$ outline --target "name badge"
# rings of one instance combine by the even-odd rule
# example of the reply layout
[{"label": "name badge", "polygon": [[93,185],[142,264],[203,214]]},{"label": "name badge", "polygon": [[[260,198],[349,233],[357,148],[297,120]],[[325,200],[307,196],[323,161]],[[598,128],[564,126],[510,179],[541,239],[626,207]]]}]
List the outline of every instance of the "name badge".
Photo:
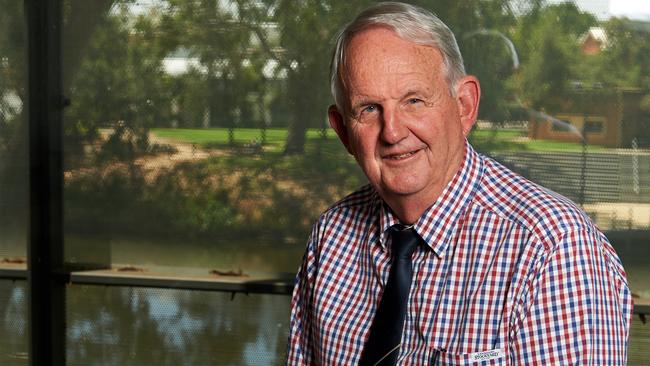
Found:
[{"label": "name badge", "polygon": [[470,359],[472,362],[487,361],[503,358],[505,357],[505,353],[502,349],[498,348],[500,349],[489,350],[489,351],[478,352],[470,354]]}]

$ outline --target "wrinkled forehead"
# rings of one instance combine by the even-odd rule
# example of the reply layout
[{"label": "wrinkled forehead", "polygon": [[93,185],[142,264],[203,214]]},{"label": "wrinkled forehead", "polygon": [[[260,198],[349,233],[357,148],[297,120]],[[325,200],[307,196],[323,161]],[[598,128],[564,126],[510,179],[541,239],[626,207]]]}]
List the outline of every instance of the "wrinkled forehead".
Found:
[{"label": "wrinkled forehead", "polygon": [[433,83],[446,74],[441,52],[436,47],[420,44],[403,38],[393,31],[387,28],[381,28],[375,27],[359,32],[352,36],[346,47],[345,58],[339,71],[339,78],[347,99],[358,90],[350,90],[359,86],[360,82],[367,86],[373,86],[373,82],[379,83],[389,78],[394,82],[400,82],[400,76],[406,77],[415,75],[422,78],[421,82],[429,82]]},{"label": "wrinkled forehead", "polygon": [[364,39],[358,37],[353,39],[348,48],[349,51],[344,64],[344,77],[348,77],[353,74],[368,71],[372,71],[379,66],[388,68],[380,71],[413,70],[427,70],[432,73],[439,73],[443,71],[442,67],[442,58],[440,52],[434,47],[421,45],[405,40],[400,40],[400,45],[396,47],[393,39],[392,42],[386,42],[386,39],[379,37],[375,37]]}]

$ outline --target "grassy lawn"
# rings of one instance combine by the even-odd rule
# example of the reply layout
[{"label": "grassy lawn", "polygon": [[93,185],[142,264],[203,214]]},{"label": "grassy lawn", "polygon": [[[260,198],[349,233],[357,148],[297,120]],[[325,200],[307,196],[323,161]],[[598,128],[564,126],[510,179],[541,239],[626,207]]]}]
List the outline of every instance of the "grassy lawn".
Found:
[{"label": "grassy lawn", "polygon": [[[474,130],[471,134],[469,139],[472,144],[480,150],[493,152],[504,151],[515,151],[520,150],[546,152],[551,151],[574,152],[582,152],[583,147],[581,143],[565,142],[539,139],[535,140],[526,138],[526,132],[521,130],[507,129],[499,129],[495,131],[491,130]],[[598,145],[587,145],[587,152],[602,152],[609,149]]]},{"label": "grassy lawn", "polygon": [[[531,140],[525,143],[529,150],[534,151],[552,151],[575,152],[582,152],[583,147],[582,144],[578,143],[563,142],[548,140]],[[611,149],[598,145],[587,145],[587,152],[605,152]]]},{"label": "grassy lawn", "polygon": [[514,129],[497,129],[496,131],[492,130],[480,129],[474,129],[471,134],[472,138],[483,139],[488,139],[494,137],[503,140],[510,140],[522,137],[526,134],[523,131]]},{"label": "grassy lawn", "polygon": [[[172,139],[183,142],[197,144],[205,148],[218,147],[223,147],[229,144],[228,128],[189,129],[181,128],[174,129],[170,128],[156,128],[151,130],[152,133],[159,137]],[[278,128],[266,129],[266,145],[267,151],[281,151],[284,145],[287,135],[287,129]],[[249,144],[253,142],[261,142],[262,138],[262,132],[260,129],[246,128],[237,128],[233,130],[233,136],[235,144],[240,145]],[[307,132],[307,140],[315,140],[321,138],[321,130],[317,129],[309,129]],[[331,139],[335,137],[334,131],[326,130],[326,138]]]},{"label": "grassy lawn", "polygon": [[[583,146],[579,143],[563,142],[547,140],[529,140],[525,138],[525,132],[520,130],[505,129],[493,130],[474,130],[469,139],[478,150],[494,152],[503,151],[552,151],[581,152]],[[218,147],[228,146],[228,128],[191,129],[179,128],[175,129],[169,128],[155,128],[150,131],[157,136],[200,145],[205,148]],[[287,135],[287,129],[280,128],[266,129],[266,151],[277,152],[282,151]],[[252,142],[262,142],[262,133],[261,129],[237,128],[232,131],[235,144],[240,145],[248,144]],[[321,129],[308,129],[307,134],[308,143],[321,139]],[[588,145],[588,152],[605,152],[607,148],[595,145]],[[327,140],[336,140],[335,133],[329,129],[325,131]]]}]

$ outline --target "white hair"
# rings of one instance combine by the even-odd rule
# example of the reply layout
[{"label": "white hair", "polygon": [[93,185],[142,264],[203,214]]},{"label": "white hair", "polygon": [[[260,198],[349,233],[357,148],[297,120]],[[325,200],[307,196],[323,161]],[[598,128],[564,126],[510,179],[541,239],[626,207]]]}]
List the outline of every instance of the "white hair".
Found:
[{"label": "white hair", "polygon": [[455,38],[451,31],[439,18],[429,11],[417,6],[396,2],[381,2],[362,11],[352,22],[348,24],[338,33],[330,67],[330,85],[332,94],[336,104],[340,111],[344,111],[345,86],[343,74],[346,60],[346,48],[354,35],[366,29],[376,26],[389,28],[402,38],[417,44],[435,47],[442,54],[445,75],[452,95],[456,94],[453,85],[466,74],[461,54]]}]

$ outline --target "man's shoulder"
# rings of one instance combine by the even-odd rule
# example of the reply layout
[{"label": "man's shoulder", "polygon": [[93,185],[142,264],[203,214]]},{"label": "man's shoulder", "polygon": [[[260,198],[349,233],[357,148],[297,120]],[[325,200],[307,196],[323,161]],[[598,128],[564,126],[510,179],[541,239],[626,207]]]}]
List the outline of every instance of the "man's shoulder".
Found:
[{"label": "man's shoulder", "polygon": [[366,185],[349,194],[331,206],[322,213],[313,227],[312,240],[320,240],[326,237],[331,230],[338,231],[342,230],[346,231],[359,227],[354,223],[363,222],[369,222],[375,213],[375,208],[378,202],[378,196],[375,190],[369,185]]},{"label": "man's shoulder", "polygon": [[484,156],[484,175],[475,201],[488,210],[502,217],[515,222],[540,237],[547,238],[556,237],[570,231],[579,230],[596,231],[595,226],[585,212],[569,199],[559,194],[530,181],[490,158]]}]

